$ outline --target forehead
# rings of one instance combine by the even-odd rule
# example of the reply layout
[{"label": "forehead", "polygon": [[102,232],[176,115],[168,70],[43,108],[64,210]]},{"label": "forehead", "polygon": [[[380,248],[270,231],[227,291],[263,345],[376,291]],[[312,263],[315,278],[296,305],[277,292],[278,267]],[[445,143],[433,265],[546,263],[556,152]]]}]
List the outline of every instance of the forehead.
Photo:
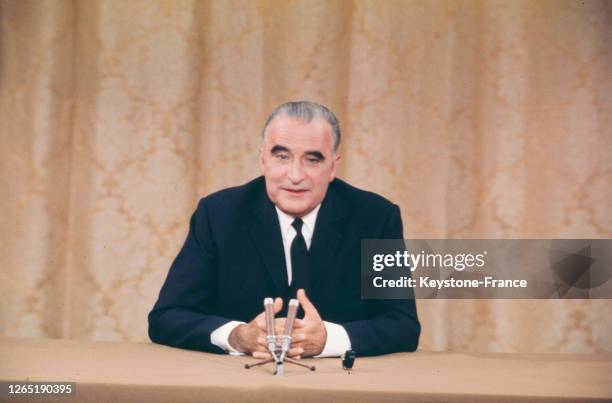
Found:
[{"label": "forehead", "polygon": [[309,122],[296,118],[285,115],[279,115],[270,124],[266,130],[265,137],[265,144],[266,148],[270,148],[276,145],[282,145],[287,147],[291,150],[298,150],[302,149],[313,150],[330,153],[332,151],[333,143],[332,129],[329,123],[323,118],[315,118]]}]

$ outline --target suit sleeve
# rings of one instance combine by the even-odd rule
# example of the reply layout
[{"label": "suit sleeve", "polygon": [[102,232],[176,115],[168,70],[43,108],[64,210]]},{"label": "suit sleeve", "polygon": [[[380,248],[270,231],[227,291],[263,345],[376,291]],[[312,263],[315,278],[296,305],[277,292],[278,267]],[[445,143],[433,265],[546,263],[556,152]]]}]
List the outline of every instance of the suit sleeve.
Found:
[{"label": "suit sleeve", "polygon": [[182,248],[172,264],[157,301],[148,316],[149,336],[153,342],[188,349],[222,353],[222,349],[211,343],[210,333],[231,320],[211,314],[215,300],[218,258],[210,226],[210,221],[205,203],[206,199],[202,199],[191,219],[187,238]]},{"label": "suit sleeve", "polygon": [[[378,355],[403,351],[413,351],[417,349],[421,328],[418,320],[415,299],[398,299],[390,300],[377,299],[370,302],[370,317],[363,320],[342,323],[350,338],[352,349],[360,356]],[[403,228],[399,206],[393,205],[382,235],[381,239],[403,239]]]}]

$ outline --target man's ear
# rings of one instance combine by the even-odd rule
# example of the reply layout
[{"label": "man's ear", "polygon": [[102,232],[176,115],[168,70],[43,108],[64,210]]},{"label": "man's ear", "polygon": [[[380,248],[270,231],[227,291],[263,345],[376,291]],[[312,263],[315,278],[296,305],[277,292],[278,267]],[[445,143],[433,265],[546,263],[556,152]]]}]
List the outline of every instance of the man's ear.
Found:
[{"label": "man's ear", "polygon": [[262,144],[259,149],[259,161],[260,171],[263,175],[264,173],[264,149],[263,144]]},{"label": "man's ear", "polygon": [[333,181],[335,177],[337,167],[340,162],[341,157],[339,153],[335,153],[337,154],[333,154],[332,161],[332,169],[330,173],[330,175],[329,182]]}]

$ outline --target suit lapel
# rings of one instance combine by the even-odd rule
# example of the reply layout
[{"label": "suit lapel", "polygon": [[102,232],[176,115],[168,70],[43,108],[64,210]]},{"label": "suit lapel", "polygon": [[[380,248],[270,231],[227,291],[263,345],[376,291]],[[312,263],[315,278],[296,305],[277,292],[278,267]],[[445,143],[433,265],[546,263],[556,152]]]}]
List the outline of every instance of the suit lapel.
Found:
[{"label": "suit lapel", "polygon": [[252,216],[250,217],[249,228],[250,233],[268,272],[269,272],[280,295],[287,287],[288,280],[283,245],[278,217],[273,204],[269,199],[266,193],[265,186],[263,190],[256,200]]},{"label": "suit lapel", "polygon": [[332,183],[328,189],[328,192],[321,206],[316,222],[310,250],[310,267],[313,273],[311,280],[313,289],[317,289],[322,286],[322,281],[329,276],[328,271],[339,246],[344,238],[343,232],[346,228],[345,224],[347,216],[346,208],[334,190]]}]

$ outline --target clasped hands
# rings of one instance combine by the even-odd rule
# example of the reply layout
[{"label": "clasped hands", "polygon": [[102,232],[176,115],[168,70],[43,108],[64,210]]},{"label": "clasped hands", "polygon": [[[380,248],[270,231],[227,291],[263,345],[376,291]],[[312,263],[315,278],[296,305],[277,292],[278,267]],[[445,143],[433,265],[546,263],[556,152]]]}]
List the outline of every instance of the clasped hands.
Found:
[{"label": "clasped hands", "polygon": [[[292,332],[292,341],[288,356],[297,359],[321,354],[327,339],[327,333],[323,322],[317,310],[307,297],[304,289],[298,289],[297,298],[304,311],[304,319],[295,319]],[[229,344],[238,351],[249,354],[256,358],[266,359],[270,357],[268,350],[266,336],[267,336],[265,316],[264,311],[248,323],[242,324],[233,329],[229,337]],[[280,336],[283,332],[286,318],[275,318],[275,334]],[[275,298],[273,310],[276,315],[282,308],[283,302],[282,298]]]}]

